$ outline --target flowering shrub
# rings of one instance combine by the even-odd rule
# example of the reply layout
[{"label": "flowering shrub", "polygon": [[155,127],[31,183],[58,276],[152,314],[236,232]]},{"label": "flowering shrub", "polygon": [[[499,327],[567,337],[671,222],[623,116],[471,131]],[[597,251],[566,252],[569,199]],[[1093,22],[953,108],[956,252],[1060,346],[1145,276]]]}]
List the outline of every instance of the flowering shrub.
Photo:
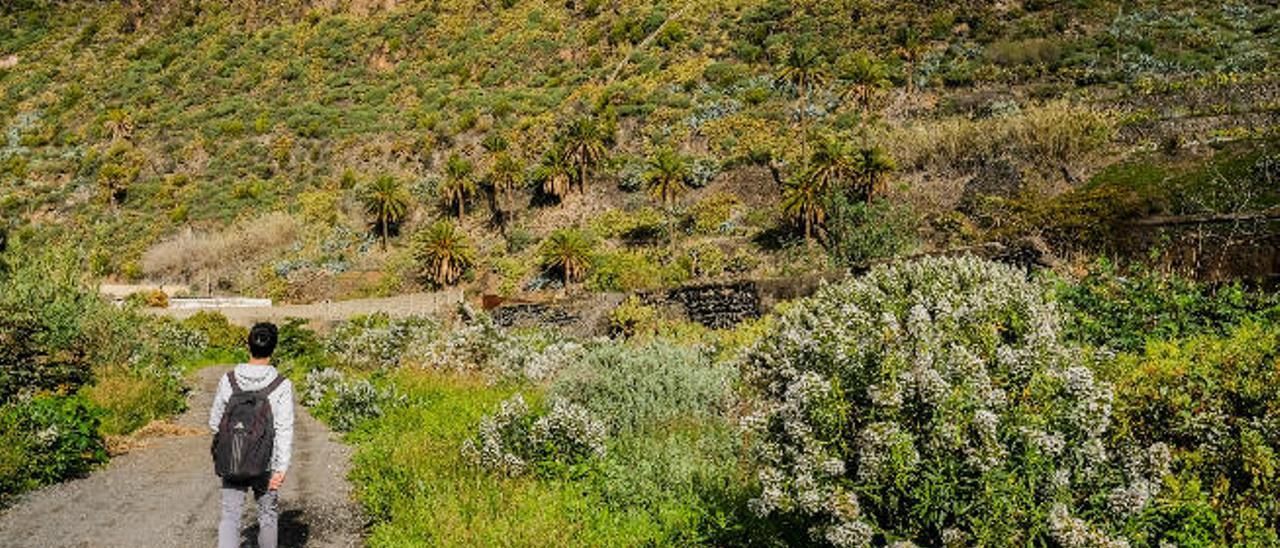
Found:
[{"label": "flowering shrub", "polygon": [[520,393],[502,403],[497,413],[481,419],[477,438],[465,442],[462,448],[464,456],[474,464],[490,470],[514,476],[530,471],[545,475],[577,471],[592,460],[604,457],[605,428],[601,422],[594,420],[584,408],[561,399],[553,399],[550,410],[540,416],[532,412]]},{"label": "flowering shrub", "polygon": [[308,407],[314,407],[321,404],[326,396],[333,391],[345,378],[339,369],[327,368],[308,371],[304,380],[302,395],[302,404]]},{"label": "flowering shrub", "polygon": [[362,369],[388,369],[398,367],[410,352],[434,340],[439,330],[438,324],[431,319],[416,317],[392,319],[383,312],[354,318],[336,326],[326,341],[326,350],[340,357],[344,363]]},{"label": "flowering shrub", "polygon": [[1058,312],[1041,287],[1014,268],[968,257],[930,259],[876,268],[863,277],[828,288],[784,311],[770,331],[744,354],[743,370],[761,400],[746,424],[760,439],[761,493],[751,504],[758,515],[797,519],[809,526],[813,540],[841,547],[906,540],[928,545],[1057,544],[1068,546],[1107,544],[1148,508],[1170,457],[1165,445],[1112,451],[1107,448],[1113,393],[1110,384],[1096,380],[1084,354],[1061,343]]},{"label": "flowering shrub", "polygon": [[420,365],[444,371],[471,371],[483,373],[493,379],[542,381],[550,378],[566,364],[578,359],[584,349],[580,343],[564,340],[554,333],[542,330],[513,333],[498,327],[487,314],[473,314],[468,324],[426,344],[421,352]]},{"label": "flowering shrub", "polygon": [[570,363],[552,382],[550,391],[552,395],[585,407],[593,416],[600,417],[612,431],[621,432],[640,430],[672,420],[710,416],[728,407],[736,371],[731,365],[712,362],[708,354],[697,348],[674,345],[666,340],[638,346],[616,343],[601,344],[590,347],[581,358]]},{"label": "flowering shrub", "polygon": [[339,431],[351,431],[364,421],[380,417],[388,406],[405,403],[406,397],[397,394],[393,388],[389,387],[380,389],[367,379],[361,379],[351,382],[340,382],[333,385],[331,397],[326,398],[322,397],[320,407],[322,415],[327,418],[329,425]]}]

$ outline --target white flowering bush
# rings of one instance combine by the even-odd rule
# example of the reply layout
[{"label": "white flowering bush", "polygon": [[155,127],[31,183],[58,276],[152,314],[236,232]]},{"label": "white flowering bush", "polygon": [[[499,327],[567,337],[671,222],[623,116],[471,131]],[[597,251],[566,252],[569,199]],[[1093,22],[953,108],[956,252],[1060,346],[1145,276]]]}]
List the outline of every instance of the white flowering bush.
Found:
[{"label": "white flowering bush", "polygon": [[325,350],[339,357],[342,361],[350,366],[367,370],[396,368],[411,357],[412,352],[435,340],[440,332],[438,323],[428,318],[414,317],[393,319],[382,312],[352,319],[336,326],[325,342]]},{"label": "white flowering bush", "polygon": [[341,382],[334,384],[330,396],[320,401],[319,410],[330,426],[336,430],[345,432],[353,430],[362,422],[380,417],[391,406],[405,403],[407,397],[397,394],[393,387],[379,388],[367,379],[359,379],[351,382]]},{"label": "white flowering bush", "polygon": [[1123,545],[1118,533],[1130,531],[1157,492],[1170,457],[1166,447],[1109,449],[1112,386],[1095,378],[1084,353],[1061,343],[1058,311],[1042,287],[1012,267],[967,257],[929,259],[877,268],[862,277],[828,288],[786,310],[768,333],[744,354],[742,365],[749,384],[759,395],[758,407],[744,422],[759,440],[761,494],[750,503],[758,516],[794,519],[807,525],[814,541],[839,547],[908,541],[930,546],[1056,544],[1066,546]]},{"label": "white flowering bush", "polygon": [[520,393],[502,403],[497,413],[481,418],[477,438],[465,441],[462,450],[465,457],[474,464],[489,470],[513,476],[532,471],[541,475],[574,474],[605,454],[605,426],[592,417],[586,409],[562,399],[553,399],[549,410],[541,415],[532,411]]},{"label": "white flowering bush", "polygon": [[469,371],[482,373],[494,380],[508,380],[540,382],[553,378],[565,365],[580,359],[585,347],[579,342],[568,340],[550,331],[539,330],[513,333],[496,325],[488,315],[475,313],[467,324],[426,343],[420,350],[412,352],[421,366],[444,371]]},{"label": "white flowering bush", "polygon": [[308,371],[304,379],[302,394],[302,403],[307,407],[314,407],[321,404],[327,396],[335,390],[336,386],[343,382],[345,378],[341,371],[330,367]]}]

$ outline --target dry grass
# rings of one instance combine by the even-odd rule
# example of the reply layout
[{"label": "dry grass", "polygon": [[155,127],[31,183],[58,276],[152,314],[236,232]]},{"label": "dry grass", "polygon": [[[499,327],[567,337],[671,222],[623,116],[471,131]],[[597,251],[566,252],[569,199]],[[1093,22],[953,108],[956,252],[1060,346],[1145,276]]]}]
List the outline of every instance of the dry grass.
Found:
[{"label": "dry grass", "polygon": [[153,420],[133,433],[126,435],[109,435],[105,437],[108,453],[113,457],[147,446],[151,440],[173,437],[184,437],[205,435],[208,433],[205,429],[181,425],[172,422],[159,420]]},{"label": "dry grass", "polygon": [[209,233],[200,233],[188,230],[174,238],[155,245],[144,254],[142,264],[145,273],[150,277],[189,283],[202,281],[205,274],[217,276],[230,272],[236,273],[248,270],[246,266],[260,263],[283,252],[297,240],[303,227],[302,223],[291,215],[281,212],[273,212],[251,220],[239,222],[221,231]]},{"label": "dry grass", "polygon": [[962,171],[987,159],[1004,156],[1013,158],[1021,163],[1055,170],[1092,160],[1111,143],[1115,134],[1115,119],[1111,114],[1064,102],[1056,102],[1044,106],[1029,108],[1017,114],[976,120],[958,117],[889,130],[881,139],[902,168],[949,172]]}]

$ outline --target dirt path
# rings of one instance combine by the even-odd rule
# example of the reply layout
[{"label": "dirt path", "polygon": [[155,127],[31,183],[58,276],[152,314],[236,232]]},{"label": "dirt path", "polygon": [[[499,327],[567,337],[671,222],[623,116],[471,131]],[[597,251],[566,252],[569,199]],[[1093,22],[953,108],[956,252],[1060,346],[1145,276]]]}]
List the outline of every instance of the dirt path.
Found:
[{"label": "dirt path", "polygon": [[[196,372],[189,410],[176,420],[180,425],[202,429],[201,434],[151,440],[149,444],[112,460],[106,468],[82,479],[56,485],[28,494],[0,516],[0,545],[18,547],[113,547],[162,546],[185,547],[212,546],[215,542],[220,500],[217,481],[211,470],[206,420],[216,382],[227,369],[214,367]],[[296,414],[294,452],[288,478],[280,493],[280,546],[334,547],[359,545],[362,520],[345,479],[350,454],[349,447],[335,441],[335,436],[299,405]],[[246,505],[242,542],[248,546],[256,543],[256,510],[251,502]]]}]

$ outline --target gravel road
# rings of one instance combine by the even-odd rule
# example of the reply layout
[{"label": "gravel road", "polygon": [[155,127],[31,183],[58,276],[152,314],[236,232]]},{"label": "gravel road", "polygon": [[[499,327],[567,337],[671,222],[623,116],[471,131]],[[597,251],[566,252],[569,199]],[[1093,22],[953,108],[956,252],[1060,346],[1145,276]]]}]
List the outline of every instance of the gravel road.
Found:
[{"label": "gravel road", "polygon": [[[199,429],[200,434],[153,439],[145,446],[113,459],[109,465],[85,478],[56,485],[27,494],[0,515],[0,545],[16,547],[194,547],[215,545],[220,500],[217,479],[213,474],[206,423],[214,389],[225,368],[213,367],[195,373],[189,410],[176,420],[180,425]],[[345,480],[350,454],[348,447],[336,441],[336,436],[298,405],[296,414],[294,452],[289,474],[280,494],[280,546],[340,547],[361,545],[362,518]],[[256,545],[256,509],[251,501],[246,504],[241,544]]]}]

